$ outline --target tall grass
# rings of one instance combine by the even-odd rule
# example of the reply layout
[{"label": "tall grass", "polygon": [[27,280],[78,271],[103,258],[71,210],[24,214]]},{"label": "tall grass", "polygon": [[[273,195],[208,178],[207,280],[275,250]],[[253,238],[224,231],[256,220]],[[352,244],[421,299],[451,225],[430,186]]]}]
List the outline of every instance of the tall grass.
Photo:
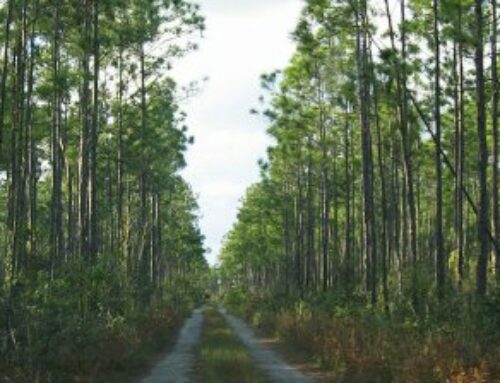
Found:
[{"label": "tall grass", "polygon": [[[493,306],[487,303],[479,304],[467,311],[460,302],[448,302],[438,307],[428,307],[422,317],[411,311],[406,312],[394,310],[390,313],[355,303],[355,299],[346,303],[330,297],[304,299],[288,297],[247,296],[243,299],[237,299],[231,292],[227,300],[231,309],[244,313],[249,321],[269,334],[278,336],[280,340],[289,346],[308,353],[339,382],[374,383],[402,382],[407,383],[465,383],[500,382],[500,352],[498,319],[497,314],[491,311]],[[236,296],[243,294],[237,291]]]}]

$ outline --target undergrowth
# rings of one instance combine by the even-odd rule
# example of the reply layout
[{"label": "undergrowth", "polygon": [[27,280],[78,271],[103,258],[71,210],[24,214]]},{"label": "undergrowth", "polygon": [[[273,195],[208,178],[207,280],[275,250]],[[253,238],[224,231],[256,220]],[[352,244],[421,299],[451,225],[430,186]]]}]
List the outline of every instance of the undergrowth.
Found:
[{"label": "undergrowth", "polygon": [[252,324],[268,334],[277,336],[288,345],[312,355],[321,367],[333,373],[338,382],[352,382],[457,383],[500,382],[500,316],[498,312],[498,296],[494,295],[481,303],[452,300],[421,308],[418,312],[408,303],[402,302],[387,309],[376,307],[367,307],[362,300],[355,297],[341,297],[332,293],[313,297],[296,297],[284,295],[254,295],[242,290],[230,290],[224,297],[225,304],[231,310],[245,316]]},{"label": "undergrowth", "polygon": [[180,282],[176,281],[176,289],[166,285],[157,293],[145,287],[125,283],[116,272],[101,265],[91,269],[72,267],[63,276],[52,280],[43,273],[18,282],[9,294],[0,294],[0,382],[49,383],[91,382],[96,383],[125,383],[148,368],[149,363],[174,339],[177,328],[201,297],[198,291],[179,290]]}]

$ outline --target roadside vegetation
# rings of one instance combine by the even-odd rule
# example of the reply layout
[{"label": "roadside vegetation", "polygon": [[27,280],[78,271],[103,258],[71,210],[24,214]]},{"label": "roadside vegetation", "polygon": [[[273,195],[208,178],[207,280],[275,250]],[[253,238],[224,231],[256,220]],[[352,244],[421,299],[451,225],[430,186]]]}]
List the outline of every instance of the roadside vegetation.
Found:
[{"label": "roadside vegetation", "polygon": [[318,363],[334,373],[340,382],[492,382],[500,380],[500,299],[499,104],[497,45],[497,1],[464,0],[444,1],[307,0],[293,36],[298,48],[285,69],[261,76],[264,94],[258,113],[267,118],[274,143],[260,163],[261,180],[249,188],[222,251],[220,273],[227,306],[245,313],[248,319],[292,345],[313,355]]},{"label": "roadside vegetation", "polygon": [[444,382],[465,383],[496,382],[500,376],[498,361],[500,357],[499,339],[490,337],[498,332],[498,325],[483,316],[492,314],[486,310],[462,316],[442,311],[439,317],[419,318],[410,312],[394,312],[389,316],[383,311],[367,307],[359,297],[358,302],[338,300],[334,295],[324,296],[297,297],[253,294],[232,289],[226,296],[226,305],[231,311],[240,315],[267,336],[276,337],[282,345],[293,353],[307,357],[303,362],[312,362],[326,373],[327,381],[371,383],[376,382]]},{"label": "roadside vegetation", "polygon": [[198,5],[188,1],[110,0],[7,0],[0,5],[0,232],[0,382],[124,382],[175,335],[175,329],[202,296],[209,269],[204,256],[204,238],[198,226],[198,207],[193,191],[180,174],[186,163],[184,154],[192,141],[177,101],[186,95],[168,74],[176,59],[196,49],[191,37],[205,28]]}]

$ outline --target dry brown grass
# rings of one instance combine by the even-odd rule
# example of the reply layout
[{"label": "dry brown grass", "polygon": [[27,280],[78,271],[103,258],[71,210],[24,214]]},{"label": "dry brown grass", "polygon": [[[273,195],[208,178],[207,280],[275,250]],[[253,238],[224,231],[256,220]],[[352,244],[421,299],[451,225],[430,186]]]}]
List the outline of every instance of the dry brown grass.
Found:
[{"label": "dry brown grass", "polygon": [[403,382],[408,383],[469,383],[500,382],[500,349],[495,348],[486,353],[482,349],[480,342],[474,340],[464,341],[450,334],[425,335],[410,326],[392,323],[383,326],[350,317],[334,317],[324,312],[300,314],[293,310],[282,310],[274,315],[264,314],[259,316],[259,325],[269,333],[273,332],[288,345],[314,356],[321,366],[329,371],[338,382],[375,383]]}]

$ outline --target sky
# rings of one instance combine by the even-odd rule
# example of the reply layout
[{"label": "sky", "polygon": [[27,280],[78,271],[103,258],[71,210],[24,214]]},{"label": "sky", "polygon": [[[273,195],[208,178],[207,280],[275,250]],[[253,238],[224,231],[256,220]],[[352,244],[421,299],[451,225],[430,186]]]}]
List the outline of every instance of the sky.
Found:
[{"label": "sky", "polygon": [[262,92],[260,86],[260,75],[285,67],[294,50],[294,46],[290,36],[297,22],[302,6],[301,0],[200,0],[207,27],[199,49],[176,63],[172,75],[181,86],[193,81],[208,78],[200,93],[181,105],[188,116],[187,123],[191,134],[195,136],[195,144],[191,146],[187,154],[188,167],[182,173],[198,196],[201,217],[200,226],[206,238],[206,246],[212,250],[206,257],[211,265],[216,264],[223,239],[235,221],[240,201],[248,187],[259,179],[258,159],[265,158],[267,148],[272,142],[266,131],[266,121],[260,117],[250,114],[250,110],[259,105],[258,99]]}]

